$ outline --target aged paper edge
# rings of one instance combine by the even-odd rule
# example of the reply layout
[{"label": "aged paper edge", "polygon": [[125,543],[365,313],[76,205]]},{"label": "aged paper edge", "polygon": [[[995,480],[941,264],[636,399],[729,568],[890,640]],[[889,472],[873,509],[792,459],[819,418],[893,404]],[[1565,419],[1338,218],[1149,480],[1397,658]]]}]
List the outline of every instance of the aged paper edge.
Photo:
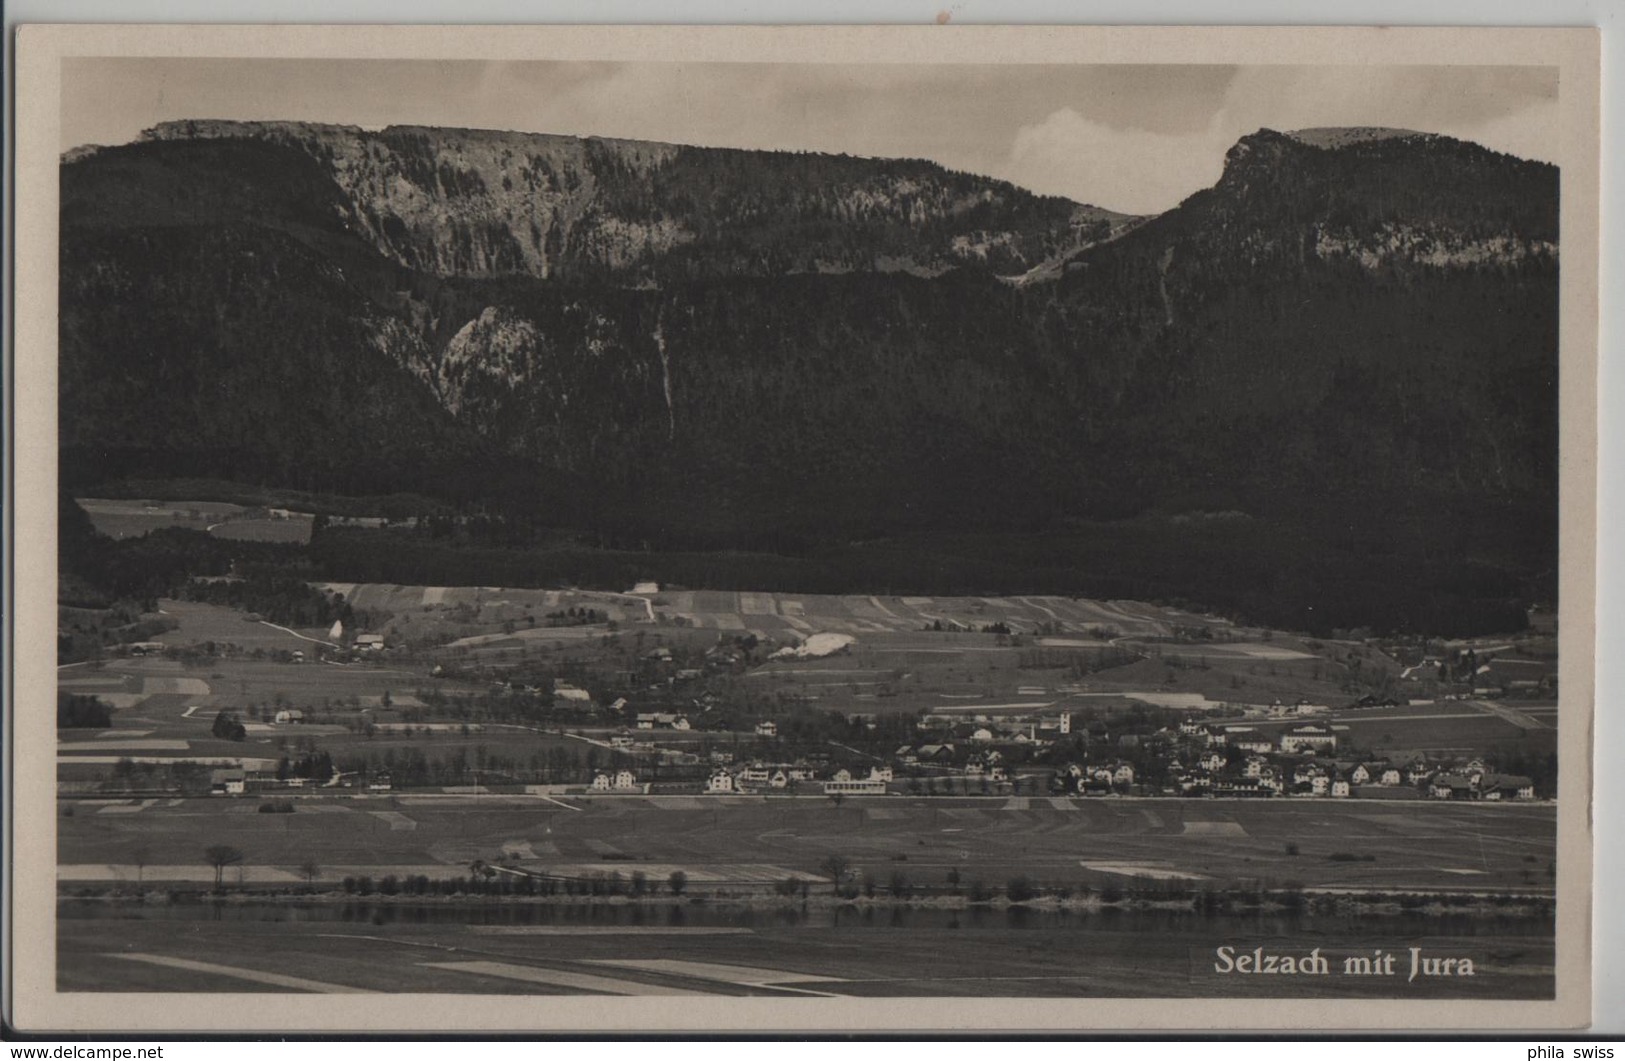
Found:
[{"label": "aged paper edge", "polygon": [[[12,779],[12,933],[8,1017],[27,1031],[357,1032],[637,1030],[699,1032],[778,1030],[1168,1030],[1275,1029],[1414,1030],[1575,1029],[1590,1023],[1592,842],[1591,787],[1594,698],[1600,33],[1594,29],[1302,27],[685,27],[558,27],[31,25],[17,37],[15,287],[13,704],[32,708],[14,713],[9,771]],[[431,995],[369,996],[364,1004],[329,996],[58,993],[55,989],[55,734],[49,711],[36,708],[54,695],[54,668],[58,124],[62,59],[88,56],[247,57],[950,63],[1168,63],[1396,65],[1542,65],[1560,68],[1562,200],[1561,353],[1560,781],[1556,999],[1526,1002],[1230,999],[1138,999],[775,999],[531,998]]]}]

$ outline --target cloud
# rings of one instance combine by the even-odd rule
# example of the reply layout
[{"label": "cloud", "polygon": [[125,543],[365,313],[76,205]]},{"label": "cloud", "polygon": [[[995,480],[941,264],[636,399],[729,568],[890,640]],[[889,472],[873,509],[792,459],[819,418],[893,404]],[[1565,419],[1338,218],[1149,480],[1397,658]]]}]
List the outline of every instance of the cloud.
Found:
[{"label": "cloud", "polygon": [[1105,121],[1088,103],[1056,109],[1040,120],[1019,126],[995,175],[1032,189],[1131,213],[1154,213],[1169,209],[1193,192],[1211,185],[1221,174],[1225,153],[1239,139],[1264,127],[1282,131],[1324,126],[1378,126],[1404,128],[1456,137],[1526,158],[1552,161],[1558,156],[1556,71],[1541,68],[1395,67],[1259,67],[1237,68],[1205,126],[1177,132],[1154,131],[1130,120]]},{"label": "cloud", "polygon": [[1128,213],[1155,213],[1169,208],[1190,194],[1215,182],[1221,174],[1224,154],[1233,141],[1217,118],[1199,133],[1173,135],[1132,128],[1119,128],[1091,119],[1070,108],[1055,111],[1037,124],[1018,129],[1008,160],[997,175],[1024,187]]},{"label": "cloud", "polygon": [[1490,119],[1478,125],[1465,127],[1460,136],[1496,150],[1528,159],[1556,162],[1559,154],[1560,113],[1556,100],[1536,104],[1506,116]]},{"label": "cloud", "polygon": [[953,168],[1000,177],[1031,189],[1134,213],[1159,212],[1218,179],[1226,150],[1261,126],[1281,130],[1330,125],[1398,126],[1455,136],[1524,157],[1556,160],[1558,78],[1552,67],[1302,66],[923,64],[501,62],[396,60],[73,59],[64,67],[62,145],[125,142],[158,120],[193,117],[330,121],[374,127],[392,123],[465,126],[668,141],[713,146],[928,158]]},{"label": "cloud", "polygon": [[1232,128],[1244,132],[1264,125],[1281,131],[1316,126],[1381,126],[1407,128],[1466,139],[1531,158],[1550,160],[1556,157],[1555,122],[1547,120],[1556,115],[1556,72],[1554,68],[1413,66],[1381,68],[1334,66],[1330,67],[1254,67],[1241,69],[1226,93],[1223,111]]}]

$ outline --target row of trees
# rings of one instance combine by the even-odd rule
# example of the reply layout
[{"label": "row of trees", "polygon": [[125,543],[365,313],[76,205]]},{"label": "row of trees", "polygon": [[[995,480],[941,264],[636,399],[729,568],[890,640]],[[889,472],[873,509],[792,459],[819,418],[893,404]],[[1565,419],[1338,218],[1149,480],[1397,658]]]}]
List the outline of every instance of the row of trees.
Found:
[{"label": "row of trees", "polygon": [[57,729],[83,728],[104,729],[111,725],[111,708],[104,702],[94,696],[74,694],[59,690],[57,696]]},{"label": "row of trees", "polygon": [[477,744],[472,754],[463,746],[438,754],[415,747],[404,749],[387,748],[382,751],[342,752],[334,757],[325,752],[287,763],[287,776],[322,777],[317,771],[326,766],[330,777],[332,770],[369,777],[387,776],[396,788],[469,784],[478,773],[482,783],[500,783],[501,778],[513,783],[555,784],[578,784],[590,780],[593,769],[610,761],[604,749],[588,745],[584,751],[557,743],[524,757]]},{"label": "row of trees", "polygon": [[218,739],[243,742],[246,738],[246,727],[234,713],[222,709],[215,717],[211,726],[211,734]]},{"label": "row of trees", "polygon": [[[959,867],[950,867],[940,884],[916,884],[901,867],[894,869],[883,884],[872,869],[857,873],[847,857],[833,853],[821,862],[820,871],[831,879],[835,896],[847,900],[889,898],[903,902],[924,894],[961,896],[973,904],[987,904],[1003,898],[1016,905],[1050,897],[1063,900],[1094,897],[1108,906],[1126,901],[1190,903],[1197,912],[1214,913],[1273,905],[1296,911],[1314,906],[1318,912],[1331,913],[1344,903],[1383,903],[1396,899],[1409,910],[1433,903],[1471,905],[1478,897],[1368,894],[1353,897],[1323,896],[1308,900],[1301,882],[1257,879],[1226,888],[1184,880],[1136,878],[1129,884],[1110,882],[1097,889],[1073,883],[1044,883],[1022,873],[1012,877],[1000,887],[976,878],[966,881]],[[435,879],[422,874],[346,875],[340,883],[345,894],[359,896],[449,897],[467,895],[501,897],[654,897],[664,894],[679,899],[689,891],[686,872],[675,869],[659,884],[639,869],[624,876],[619,871],[595,872],[579,877],[520,871],[475,860],[466,875]],[[204,848],[203,857],[214,872],[214,891],[223,891],[225,870],[246,860],[244,851],[230,844],[217,843]],[[773,885],[773,892],[781,898],[810,898],[811,882],[805,877],[787,876]],[[306,859],[298,868],[307,885],[314,885],[322,871],[314,859]],[[134,854],[139,877],[151,856],[144,846]],[[1528,899],[1511,895],[1496,897],[1503,905]],[[1533,879],[1532,871],[1524,871],[1525,881]],[[1555,866],[1548,862],[1549,877]],[[1549,902],[1542,907],[1549,916]]]},{"label": "row of trees", "polygon": [[314,573],[290,557],[288,562],[281,564],[260,563],[236,565],[236,578],[191,582],[183,589],[186,599],[215,604],[261,615],[275,623],[298,627],[324,627],[341,620],[347,627],[365,628],[371,620],[370,616],[356,612],[341,594],[318,590],[308,583]]}]

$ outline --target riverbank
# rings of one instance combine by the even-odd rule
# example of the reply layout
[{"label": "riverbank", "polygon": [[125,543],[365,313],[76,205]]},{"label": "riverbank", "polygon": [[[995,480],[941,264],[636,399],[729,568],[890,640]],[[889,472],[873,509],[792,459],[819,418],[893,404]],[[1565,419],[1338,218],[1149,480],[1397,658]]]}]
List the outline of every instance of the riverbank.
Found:
[{"label": "riverbank", "polygon": [[1460,917],[1552,921],[1556,905],[1552,896],[1375,892],[1211,891],[1194,896],[1157,898],[1131,895],[1109,899],[1098,893],[1035,896],[1017,901],[1005,895],[976,899],[964,894],[894,896],[885,894],[849,896],[831,894],[785,895],[731,893],[684,895],[496,894],[467,891],[450,894],[394,894],[310,888],[230,888],[219,891],[157,887],[60,889],[58,903],[101,903],[139,908],[185,904],[321,906],[423,906],[451,909],[484,905],[571,908],[597,907],[654,910],[710,908],[770,911],[889,910],[1102,913],[1177,912],[1220,917],[1301,914],[1347,918]]}]

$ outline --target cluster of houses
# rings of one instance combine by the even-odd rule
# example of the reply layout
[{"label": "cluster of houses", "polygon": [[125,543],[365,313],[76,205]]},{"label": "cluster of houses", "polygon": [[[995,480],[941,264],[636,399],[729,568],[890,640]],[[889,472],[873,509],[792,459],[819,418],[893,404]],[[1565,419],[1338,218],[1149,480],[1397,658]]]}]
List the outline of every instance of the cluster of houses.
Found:
[{"label": "cluster of houses", "polygon": [[687,731],[692,728],[691,723],[687,716],[671,712],[640,712],[635,715],[635,727],[640,730],[666,730]]},{"label": "cluster of houses", "polygon": [[[1340,799],[1356,795],[1448,799],[1536,799],[1534,783],[1528,777],[1495,773],[1480,758],[1436,762],[1419,753],[1365,761],[1335,758],[1338,739],[1336,727],[1312,723],[1289,728],[1273,740],[1249,727],[1214,728],[1195,721],[1181,725],[1181,733],[1207,749],[1188,769],[1176,761],[1170,770],[1181,793],[1198,794],[1327,796]],[[1238,762],[1219,748],[1234,748],[1250,753]]]},{"label": "cluster of houses", "polygon": [[1411,685],[1420,685],[1429,696],[1443,694],[1446,699],[1466,698],[1483,699],[1545,699],[1556,695],[1558,677],[1554,659],[1499,655],[1483,660],[1470,652],[1459,652],[1451,657],[1436,654],[1423,655],[1414,662],[1408,662],[1400,674],[1400,680]]},{"label": "cluster of houses", "polygon": [[812,785],[825,794],[884,794],[894,776],[892,767],[884,764],[870,767],[866,773],[842,767],[836,769],[826,778],[821,779],[818,767],[805,762],[768,764],[760,760],[741,766],[718,765],[711,771],[704,784],[704,792],[712,794],[735,794],[790,789]]},{"label": "cluster of houses", "polygon": [[[1537,799],[1534,782],[1528,777],[1495,772],[1479,759],[1441,763],[1418,759],[1401,765],[1387,760],[1359,762],[1312,758],[1289,761],[1253,752],[1237,760],[1215,750],[1208,750],[1187,766],[1176,759],[1171,762],[1165,794],[1189,797],[1260,797],[1393,798],[1509,801]],[[1053,775],[1053,791],[1094,797],[1134,791],[1134,767],[1127,762],[1113,761],[1098,764],[1074,763]]]},{"label": "cluster of houses", "polygon": [[1437,772],[1426,781],[1429,797],[1439,799],[1530,800],[1536,798],[1535,786],[1529,777],[1489,772],[1480,760],[1472,760],[1463,767]]},{"label": "cluster of houses", "polygon": [[1179,737],[1205,747],[1228,746],[1261,753],[1279,751],[1285,755],[1312,751],[1317,753],[1335,751],[1338,741],[1338,727],[1322,723],[1306,723],[1291,727],[1274,736],[1245,725],[1216,725],[1196,719],[1186,719],[1178,728]]},{"label": "cluster of houses", "polygon": [[1171,783],[1179,795],[1328,797],[1529,800],[1536,798],[1534,782],[1527,777],[1495,773],[1480,759],[1442,763],[1415,756],[1404,763],[1387,760],[1357,761],[1312,757],[1289,760],[1252,752],[1239,760],[1209,749],[1188,767],[1175,762],[1170,771]]},{"label": "cluster of houses", "polygon": [[1126,792],[1134,785],[1135,768],[1128,762],[1114,761],[1100,764],[1070,764],[1057,778],[1057,788],[1065,792],[1089,796],[1109,795],[1115,792]]},{"label": "cluster of houses", "polygon": [[643,791],[645,786],[639,785],[633,772],[629,769],[622,768],[613,772],[596,771],[588,787],[591,792],[630,792]]},{"label": "cluster of houses", "polygon": [[935,749],[944,745],[951,748],[956,744],[981,745],[1001,743],[1027,746],[1040,750],[1073,733],[1071,714],[1030,718],[1014,717],[994,721],[981,719],[971,722],[938,714],[928,714],[921,719],[921,725],[932,730],[942,738],[941,743],[899,749],[899,754],[909,753],[916,757],[923,755],[929,757]]},{"label": "cluster of houses", "polygon": [[[846,768],[836,769],[828,778],[820,780],[818,767],[805,763],[767,763],[760,760],[740,765],[715,763],[703,783],[703,792],[710,794],[746,794],[765,791],[781,791],[816,786],[814,790],[829,794],[884,794],[888,783],[894,779],[891,766],[874,766],[861,776]],[[588,787],[590,792],[646,792],[648,786],[639,783],[631,769],[622,768],[614,771],[597,771]]]},{"label": "cluster of houses", "polygon": [[[210,771],[210,796],[238,796],[270,790],[295,789],[310,787],[339,788],[348,789],[354,787],[357,775],[336,772],[325,782],[297,776],[277,779],[267,774],[240,767],[220,767]],[[391,777],[387,774],[373,774],[365,779],[365,790],[375,793],[390,792],[393,786]]]},{"label": "cluster of houses", "polygon": [[1513,698],[1542,698],[1556,695],[1557,677],[1554,667],[1550,662],[1534,659],[1496,657],[1475,669],[1471,682],[1473,697],[1488,699],[1504,697]]},{"label": "cluster of houses", "polygon": [[[350,641],[349,646],[355,652],[382,652],[387,647],[385,637],[379,633],[357,633]],[[328,632],[328,641],[336,646],[344,646],[346,633],[342,620],[335,620]]]}]

